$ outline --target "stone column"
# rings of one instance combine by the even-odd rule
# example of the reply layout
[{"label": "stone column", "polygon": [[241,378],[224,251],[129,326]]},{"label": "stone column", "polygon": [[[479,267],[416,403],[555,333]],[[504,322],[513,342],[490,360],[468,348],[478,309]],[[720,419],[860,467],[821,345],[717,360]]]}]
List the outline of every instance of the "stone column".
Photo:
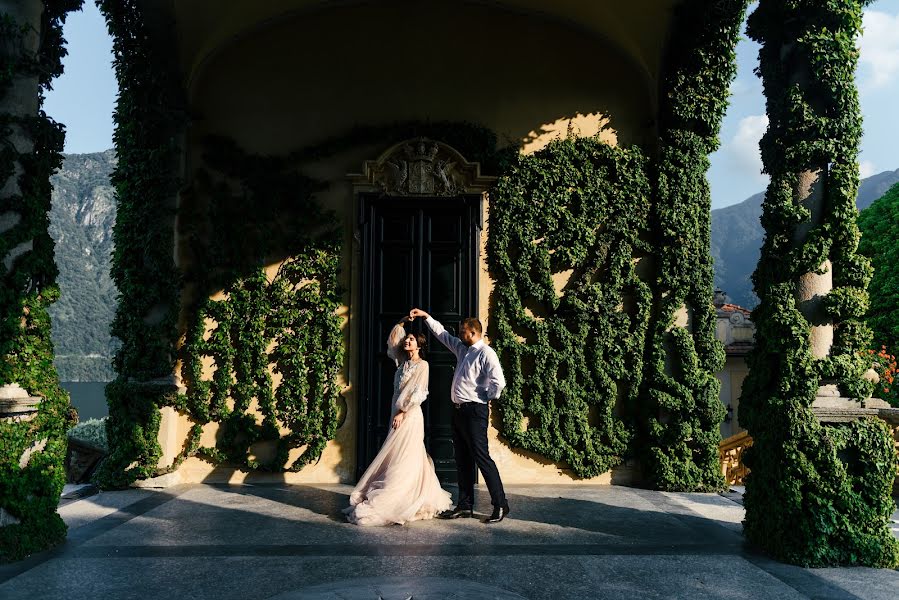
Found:
[{"label": "stone column", "polygon": [[822,300],[832,290],[832,265],[829,259],[819,265],[819,272],[809,272],[799,277],[798,286],[798,297],[801,311],[810,324],[810,343],[812,354],[817,358],[823,358],[828,356],[833,343],[833,324],[829,317],[822,314],[821,308]]},{"label": "stone column", "polygon": [[[810,326],[809,344],[812,355],[818,359],[829,357],[834,341],[834,324],[831,317],[823,310],[823,300],[833,288],[833,266],[831,260],[827,258],[817,269],[799,276],[797,288],[797,298],[800,310]],[[793,193],[797,201],[811,212],[809,220],[797,226],[793,237],[794,243],[798,246],[804,244],[811,230],[822,223],[824,215],[824,202],[826,183],[826,169],[822,167],[818,170],[801,172],[797,177]],[[819,410],[827,409],[854,410],[858,408],[858,402],[850,398],[842,397],[837,385],[832,381],[822,380],[812,407]],[[866,399],[863,403],[863,408],[889,408],[887,403],[878,399]],[[872,368],[864,377],[868,378],[878,377]]]},{"label": "stone column", "polygon": [[[817,358],[828,357],[833,341],[833,322],[822,312],[822,300],[832,289],[832,265],[828,258],[818,268],[818,272],[811,272],[800,275],[798,283],[798,298],[801,312],[811,325],[810,344],[813,355]],[[804,244],[811,230],[823,221],[825,179],[826,168],[814,171],[806,171],[799,174],[793,192],[797,201],[811,212],[809,220],[797,226],[794,235],[794,243],[798,246]]]}]

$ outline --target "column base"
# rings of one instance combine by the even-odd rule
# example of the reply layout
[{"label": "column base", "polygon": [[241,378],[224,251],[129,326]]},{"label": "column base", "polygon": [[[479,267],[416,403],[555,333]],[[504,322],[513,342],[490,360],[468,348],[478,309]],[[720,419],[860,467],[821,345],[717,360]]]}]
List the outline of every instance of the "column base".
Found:
[{"label": "column base", "polygon": [[821,422],[827,423],[850,422],[859,418],[871,416],[880,418],[892,423],[899,423],[899,409],[893,407],[884,400],[877,398],[868,398],[862,401],[840,396],[836,385],[826,385],[819,388],[818,394],[811,406],[813,412]]}]

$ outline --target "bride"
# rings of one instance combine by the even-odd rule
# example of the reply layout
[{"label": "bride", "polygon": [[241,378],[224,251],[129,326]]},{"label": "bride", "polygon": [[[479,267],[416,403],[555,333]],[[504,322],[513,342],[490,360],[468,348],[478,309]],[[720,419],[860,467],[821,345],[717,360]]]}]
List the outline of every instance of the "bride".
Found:
[{"label": "bride", "polygon": [[343,511],[351,523],[364,526],[379,526],[431,518],[451,507],[451,494],[441,488],[433,464],[424,446],[424,420],[420,405],[428,396],[429,366],[422,356],[427,342],[423,335],[406,334],[403,323],[414,320],[408,316],[391,330],[387,343],[387,355],[398,365],[394,378],[392,405],[392,427],[380,450],[357,484],[350,497],[350,507]]}]

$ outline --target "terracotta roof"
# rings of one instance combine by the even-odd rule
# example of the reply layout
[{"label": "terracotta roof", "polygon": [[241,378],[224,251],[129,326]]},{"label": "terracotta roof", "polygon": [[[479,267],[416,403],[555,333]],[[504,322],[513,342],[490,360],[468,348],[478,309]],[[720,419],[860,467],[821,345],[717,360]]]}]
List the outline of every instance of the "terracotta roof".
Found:
[{"label": "terracotta roof", "polygon": [[727,312],[740,312],[747,316],[751,316],[751,311],[747,309],[737,305],[729,303],[726,303],[716,308],[720,310]]}]

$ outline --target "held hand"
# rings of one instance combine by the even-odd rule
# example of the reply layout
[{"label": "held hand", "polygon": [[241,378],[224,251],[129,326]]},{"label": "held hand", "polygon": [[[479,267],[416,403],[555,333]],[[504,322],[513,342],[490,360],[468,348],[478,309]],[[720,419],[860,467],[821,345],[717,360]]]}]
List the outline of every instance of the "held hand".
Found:
[{"label": "held hand", "polygon": [[402,423],[405,417],[405,412],[398,412],[394,417],[392,423],[393,429],[398,429]]},{"label": "held hand", "polygon": [[409,314],[411,319],[419,317],[425,318],[429,318],[429,314],[422,310],[417,308],[413,308]]}]

